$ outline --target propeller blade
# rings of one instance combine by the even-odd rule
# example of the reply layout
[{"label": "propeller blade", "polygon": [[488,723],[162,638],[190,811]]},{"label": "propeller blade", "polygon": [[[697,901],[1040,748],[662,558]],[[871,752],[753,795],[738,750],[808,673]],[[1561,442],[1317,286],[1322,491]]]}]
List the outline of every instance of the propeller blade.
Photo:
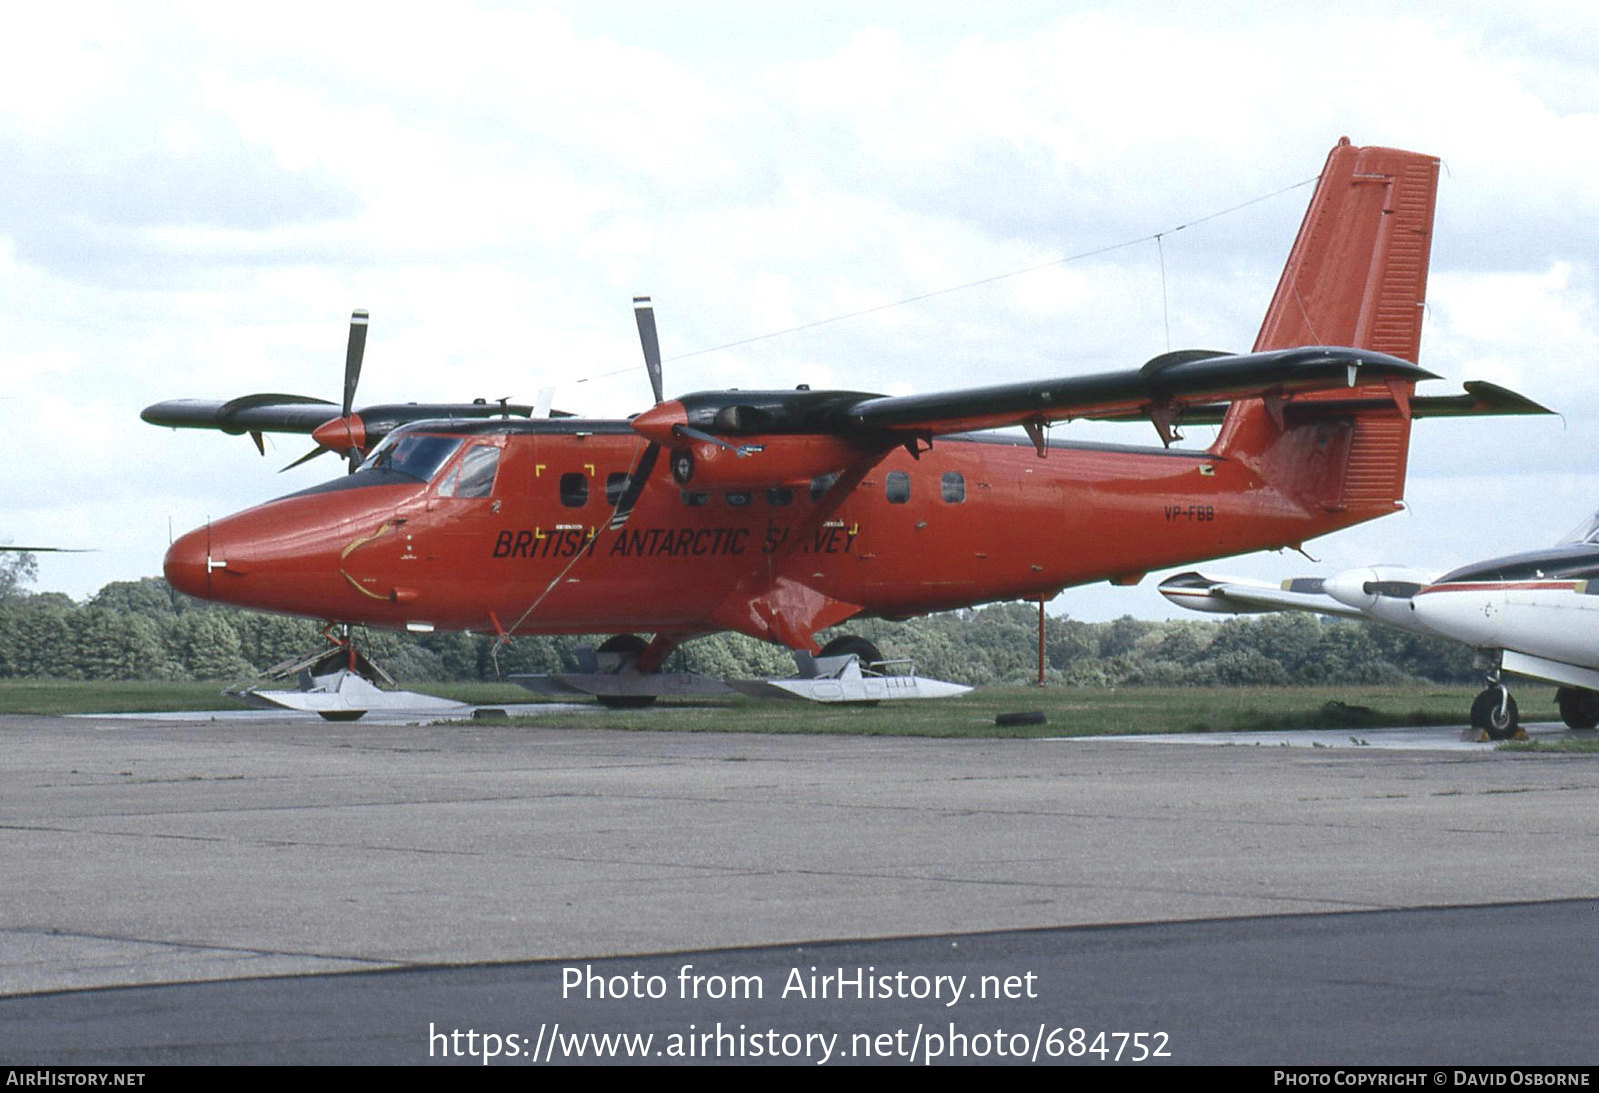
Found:
[{"label": "propeller blade", "polygon": [[707,432],[687,425],[673,425],[673,434],[712,444],[732,453],[741,458],[764,451],[764,445],[752,444],[735,445]]},{"label": "propeller blade", "polygon": [[618,530],[624,526],[644,489],[657,461],[660,449],[657,443],[650,441],[636,468],[629,476],[628,482],[609,522],[610,530]]},{"label": "propeller blade", "polygon": [[357,309],[352,314],[345,369],[342,410],[341,416],[348,417],[352,410],[355,391],[359,379],[366,340],[369,315],[365,309]]},{"label": "propeller blade", "polygon": [[300,466],[325,453],[328,449],[318,446],[282,468],[281,467],[279,474]]},{"label": "propeller blade", "polygon": [[662,365],[652,304],[650,296],[635,296],[634,300],[635,316],[655,403],[659,404],[663,399]]}]

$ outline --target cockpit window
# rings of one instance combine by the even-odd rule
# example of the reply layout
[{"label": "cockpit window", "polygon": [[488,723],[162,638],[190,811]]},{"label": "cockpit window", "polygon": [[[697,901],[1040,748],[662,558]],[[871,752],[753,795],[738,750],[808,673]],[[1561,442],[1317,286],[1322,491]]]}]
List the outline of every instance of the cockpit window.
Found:
[{"label": "cockpit window", "polygon": [[1596,512],[1576,527],[1566,536],[1559,541],[1559,545],[1599,545],[1599,512]]},{"label": "cockpit window", "polygon": [[463,442],[462,438],[399,433],[389,434],[368,457],[359,469],[396,472],[423,482],[430,481],[439,468],[456,452]]},{"label": "cockpit window", "polygon": [[499,448],[489,445],[478,445],[469,449],[438,489],[439,496],[465,499],[489,497],[492,492],[499,454]]}]

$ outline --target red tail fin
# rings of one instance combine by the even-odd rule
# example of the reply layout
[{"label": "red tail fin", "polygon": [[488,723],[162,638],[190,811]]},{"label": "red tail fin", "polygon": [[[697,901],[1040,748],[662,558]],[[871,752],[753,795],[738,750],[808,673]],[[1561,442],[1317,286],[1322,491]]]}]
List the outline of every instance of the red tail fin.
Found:
[{"label": "red tail fin", "polygon": [[[1415,363],[1418,359],[1439,164],[1434,157],[1395,149],[1353,147],[1345,138],[1331,151],[1254,347],[1257,351],[1313,345],[1374,349]],[[1255,399],[1230,406],[1213,452],[1242,462],[1305,503],[1340,516],[1340,523],[1350,523],[1391,512],[1403,496],[1410,429],[1409,399],[1413,384],[1397,384],[1318,392],[1296,398],[1289,413]],[[1322,412],[1304,413],[1320,402]]]},{"label": "red tail fin", "polygon": [[1377,350],[1415,363],[1418,358],[1439,164],[1434,157],[1394,149],[1353,147],[1345,138],[1331,151],[1254,347],[1256,351],[1311,345],[1341,346]]}]

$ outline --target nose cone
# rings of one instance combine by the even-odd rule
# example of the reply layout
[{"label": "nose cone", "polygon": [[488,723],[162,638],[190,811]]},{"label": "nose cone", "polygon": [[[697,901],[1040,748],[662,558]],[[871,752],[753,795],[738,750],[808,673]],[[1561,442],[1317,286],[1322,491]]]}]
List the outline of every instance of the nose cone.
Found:
[{"label": "nose cone", "polygon": [[209,528],[201,528],[183,535],[170,546],[164,561],[164,575],[169,585],[186,595],[203,599],[210,597],[209,545]]},{"label": "nose cone", "polygon": [[632,426],[635,432],[658,444],[671,445],[675,438],[674,428],[687,423],[686,409],[680,401],[673,400],[659,403],[650,409],[635,416],[632,420]]}]

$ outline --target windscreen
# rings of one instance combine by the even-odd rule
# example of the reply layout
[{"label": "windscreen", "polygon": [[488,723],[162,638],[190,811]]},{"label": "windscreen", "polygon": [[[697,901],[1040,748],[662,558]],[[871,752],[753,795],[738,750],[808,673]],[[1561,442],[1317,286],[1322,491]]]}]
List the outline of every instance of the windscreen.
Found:
[{"label": "windscreen", "polygon": [[376,470],[401,474],[423,482],[430,481],[439,468],[453,455],[463,442],[461,437],[434,436],[396,431],[388,436],[372,452],[361,466],[360,471]]},{"label": "windscreen", "polygon": [[1599,512],[1596,512],[1585,520],[1559,541],[1559,545],[1578,544],[1599,545]]}]

